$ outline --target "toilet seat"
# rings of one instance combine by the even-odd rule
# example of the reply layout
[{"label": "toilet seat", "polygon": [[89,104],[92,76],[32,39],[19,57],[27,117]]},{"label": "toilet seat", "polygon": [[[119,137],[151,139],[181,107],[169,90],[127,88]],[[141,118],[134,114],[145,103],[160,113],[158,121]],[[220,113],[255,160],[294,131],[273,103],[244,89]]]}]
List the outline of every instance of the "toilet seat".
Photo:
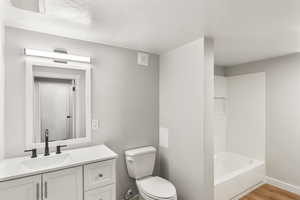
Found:
[{"label": "toilet seat", "polygon": [[176,195],[173,197],[169,198],[165,198],[157,197],[147,194],[145,194],[145,193],[141,191],[140,193],[141,197],[143,197],[144,200],[177,200],[177,196]]},{"label": "toilet seat", "polygon": [[157,176],[153,177],[149,177],[139,180],[137,180],[137,185],[141,194],[145,199],[156,200],[175,200],[177,199],[176,190],[173,184],[167,180]]}]

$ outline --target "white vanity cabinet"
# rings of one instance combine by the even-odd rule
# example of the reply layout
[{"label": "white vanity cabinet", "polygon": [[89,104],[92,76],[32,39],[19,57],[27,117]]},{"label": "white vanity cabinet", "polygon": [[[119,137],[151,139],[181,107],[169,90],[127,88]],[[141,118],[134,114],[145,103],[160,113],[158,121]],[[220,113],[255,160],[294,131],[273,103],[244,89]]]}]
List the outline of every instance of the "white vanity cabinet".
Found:
[{"label": "white vanity cabinet", "polygon": [[69,200],[67,199],[76,200],[116,200],[115,181],[115,160],[113,160],[91,163],[76,167],[48,172],[40,175],[33,176],[0,182],[0,199],[15,200]]},{"label": "white vanity cabinet", "polygon": [[64,200],[68,199],[77,200],[83,200],[83,187],[82,189],[83,182],[82,171],[82,167],[77,167],[64,170],[61,170],[31,177],[22,178],[14,180],[2,182],[0,184],[0,199],[15,200]]},{"label": "white vanity cabinet", "polygon": [[7,200],[41,200],[41,189],[40,191],[41,185],[41,176],[39,176],[41,175],[24,178],[9,181],[1,182],[0,183],[0,199]]},{"label": "white vanity cabinet", "polygon": [[116,200],[116,159],[119,156],[104,145],[98,145],[77,149],[67,150],[60,154],[53,153],[48,156],[39,155],[37,158],[23,157],[8,159],[0,161],[0,200]]}]

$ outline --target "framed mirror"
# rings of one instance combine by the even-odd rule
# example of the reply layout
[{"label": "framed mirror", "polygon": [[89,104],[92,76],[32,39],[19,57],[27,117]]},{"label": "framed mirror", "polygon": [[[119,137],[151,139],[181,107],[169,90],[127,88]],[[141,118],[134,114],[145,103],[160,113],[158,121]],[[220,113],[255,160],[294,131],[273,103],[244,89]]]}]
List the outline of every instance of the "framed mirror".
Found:
[{"label": "framed mirror", "polygon": [[26,94],[26,148],[40,148],[44,146],[46,130],[48,132],[49,142],[49,146],[64,145],[69,145],[90,142],[91,138],[91,68],[90,64],[72,63],[57,63],[52,61],[39,61],[31,59],[26,59],[26,79],[25,77]]}]

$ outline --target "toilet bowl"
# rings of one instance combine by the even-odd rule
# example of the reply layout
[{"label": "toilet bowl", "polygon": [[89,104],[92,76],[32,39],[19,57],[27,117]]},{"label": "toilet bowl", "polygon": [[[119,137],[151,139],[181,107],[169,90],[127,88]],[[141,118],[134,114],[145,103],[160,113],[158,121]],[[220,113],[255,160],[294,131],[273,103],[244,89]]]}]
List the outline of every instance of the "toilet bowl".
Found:
[{"label": "toilet bowl", "polygon": [[144,178],[136,181],[137,186],[142,200],[177,200],[177,197],[176,190],[173,184],[167,180],[157,176],[149,176],[151,177]]},{"label": "toilet bowl", "polygon": [[125,152],[127,169],[130,177],[135,179],[141,200],[177,200],[176,190],[173,184],[167,180],[163,178],[156,176],[152,176],[153,171],[155,162],[156,149],[150,145],[149,147],[145,147],[136,149],[129,150]]}]

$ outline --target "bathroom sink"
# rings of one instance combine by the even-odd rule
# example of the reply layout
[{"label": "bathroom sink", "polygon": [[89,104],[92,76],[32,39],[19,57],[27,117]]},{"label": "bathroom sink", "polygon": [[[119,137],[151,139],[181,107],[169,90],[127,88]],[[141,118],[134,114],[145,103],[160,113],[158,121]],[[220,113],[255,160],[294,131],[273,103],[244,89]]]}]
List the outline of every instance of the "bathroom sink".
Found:
[{"label": "bathroom sink", "polygon": [[22,164],[25,167],[29,169],[38,169],[47,168],[55,166],[60,165],[66,162],[71,158],[69,154],[54,154],[56,155],[45,156],[31,159],[23,161]]}]

